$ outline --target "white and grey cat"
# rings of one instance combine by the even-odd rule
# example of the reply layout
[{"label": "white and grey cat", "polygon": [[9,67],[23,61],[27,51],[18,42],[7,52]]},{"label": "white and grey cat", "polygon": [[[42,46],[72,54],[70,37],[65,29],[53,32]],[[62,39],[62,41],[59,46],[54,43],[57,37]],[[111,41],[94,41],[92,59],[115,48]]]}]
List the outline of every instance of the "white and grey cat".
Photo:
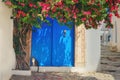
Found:
[{"label": "white and grey cat", "polygon": [[32,62],[32,66],[37,66],[37,72],[39,72],[39,64],[37,60],[38,59],[36,59],[33,57],[31,58]]}]

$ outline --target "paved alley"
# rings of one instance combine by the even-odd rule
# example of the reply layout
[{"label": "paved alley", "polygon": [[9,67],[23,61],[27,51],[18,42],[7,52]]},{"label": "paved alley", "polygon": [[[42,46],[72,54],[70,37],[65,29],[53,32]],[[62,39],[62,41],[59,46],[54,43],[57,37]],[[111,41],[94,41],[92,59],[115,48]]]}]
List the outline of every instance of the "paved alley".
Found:
[{"label": "paved alley", "polygon": [[31,76],[21,76],[13,75],[11,79],[12,80],[120,80],[120,53],[114,52],[112,52],[108,49],[110,48],[106,46],[102,46],[101,49],[101,70],[98,72],[84,73],[85,74],[75,73],[61,73],[49,72],[39,73],[33,72]]},{"label": "paved alley", "polygon": [[104,46],[102,46],[101,49],[101,55],[102,53],[101,58],[101,72],[103,73],[107,73],[112,75],[113,77],[114,75],[115,80],[120,80],[120,53],[118,52],[112,52],[110,51],[110,47]]}]

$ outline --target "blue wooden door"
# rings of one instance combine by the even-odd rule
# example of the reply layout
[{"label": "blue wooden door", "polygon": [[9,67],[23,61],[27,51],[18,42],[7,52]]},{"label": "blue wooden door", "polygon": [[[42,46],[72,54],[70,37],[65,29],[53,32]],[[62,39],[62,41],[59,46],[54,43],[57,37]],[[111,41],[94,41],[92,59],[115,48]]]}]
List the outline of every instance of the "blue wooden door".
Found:
[{"label": "blue wooden door", "polygon": [[53,23],[54,24],[53,27],[53,45],[52,52],[53,50],[52,57],[52,62],[53,66],[73,66],[74,56],[74,27],[71,28],[71,29],[66,26],[67,25],[61,25],[60,22],[59,24],[57,20],[54,20]]},{"label": "blue wooden door", "polygon": [[[31,53],[32,51],[31,57],[34,57],[38,62],[40,66],[51,66],[51,59],[52,45],[52,36],[51,38],[52,34],[52,26],[46,23],[42,23],[41,28],[37,28],[33,27],[32,32],[32,46]],[[52,24],[52,20],[49,18],[46,19],[49,20]]]},{"label": "blue wooden door", "polygon": [[51,24],[49,25],[50,24],[43,23],[41,28],[37,28],[33,27],[32,36],[32,50],[31,48],[32,52],[31,57],[32,57],[36,58],[39,63],[39,66],[66,66],[70,67],[74,65],[74,27],[71,28],[71,29],[64,25],[59,24],[55,19],[53,20],[49,18],[47,19],[49,20]]}]

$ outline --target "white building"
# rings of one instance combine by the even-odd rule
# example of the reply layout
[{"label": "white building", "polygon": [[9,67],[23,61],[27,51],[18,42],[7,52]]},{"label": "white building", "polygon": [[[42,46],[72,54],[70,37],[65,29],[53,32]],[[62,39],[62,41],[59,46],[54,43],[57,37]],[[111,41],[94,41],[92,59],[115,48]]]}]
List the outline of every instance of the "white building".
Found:
[{"label": "white building", "polygon": [[[73,71],[86,72],[92,72],[97,70],[99,64],[100,58],[100,30],[95,30],[93,29],[89,30],[85,30],[85,33],[81,34],[76,32],[78,31],[79,33],[80,29],[78,27],[78,29],[76,28],[75,32],[76,34],[74,35],[79,35],[79,34],[84,37],[83,38],[82,40],[80,36],[80,38],[79,41],[75,40],[75,67],[70,68],[70,72],[71,71],[75,72]],[[9,79],[12,74],[12,69],[14,69],[15,65],[15,55],[13,47],[13,22],[11,18],[10,20],[10,18],[12,11],[3,4],[1,0],[0,3],[0,80],[9,80]],[[85,41],[85,43],[81,43],[83,42],[84,39]],[[84,50],[82,49],[86,50],[82,52],[81,50]],[[76,63],[80,63],[79,65]],[[120,34],[120,29],[119,32]],[[119,43],[120,45],[120,40]],[[118,47],[120,47],[119,45]],[[61,69],[63,69],[62,67]],[[65,69],[67,69],[66,67]],[[82,47],[83,46],[85,47]],[[54,69],[53,70],[54,72]]]},{"label": "white building", "polygon": [[14,69],[15,61],[15,56],[13,46],[13,40],[12,42],[13,38],[13,34],[12,30],[13,32],[13,28],[12,25],[13,27],[13,22],[10,18],[11,14],[12,11],[6,6],[2,3],[2,0],[0,0],[0,80],[9,80],[10,75],[11,77],[11,71],[13,67]]},{"label": "white building", "polygon": [[114,27],[114,28],[110,30],[111,35],[111,39],[110,43],[111,41],[110,45],[113,47],[115,47],[116,45],[117,51],[118,52],[120,52],[120,18],[115,18],[117,17],[113,16],[113,22],[112,20]]}]

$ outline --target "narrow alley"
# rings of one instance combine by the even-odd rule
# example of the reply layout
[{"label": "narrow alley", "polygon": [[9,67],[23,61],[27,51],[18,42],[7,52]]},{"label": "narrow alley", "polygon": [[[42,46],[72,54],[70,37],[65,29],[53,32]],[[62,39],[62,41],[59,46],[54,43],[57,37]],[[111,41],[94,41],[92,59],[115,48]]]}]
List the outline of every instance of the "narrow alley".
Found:
[{"label": "narrow alley", "polygon": [[77,73],[72,73],[66,72],[68,73],[62,73],[48,72],[38,73],[34,72],[33,71],[32,76],[21,76],[13,75],[11,79],[9,80],[120,80],[120,53],[115,52],[111,52],[108,46],[102,46],[101,49],[101,70],[97,72],[83,73],[85,74]]},{"label": "narrow alley", "polygon": [[106,46],[102,46],[101,49],[101,72],[103,73],[112,74],[110,75],[114,76],[115,80],[120,80],[120,52],[114,52],[110,51],[110,47]]}]

